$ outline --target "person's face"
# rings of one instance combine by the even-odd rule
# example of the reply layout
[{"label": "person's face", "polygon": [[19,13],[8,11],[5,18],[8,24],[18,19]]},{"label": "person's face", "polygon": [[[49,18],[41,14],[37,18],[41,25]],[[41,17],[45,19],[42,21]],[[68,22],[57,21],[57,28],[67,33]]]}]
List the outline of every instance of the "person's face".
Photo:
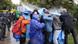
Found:
[{"label": "person's face", "polygon": [[34,15],[37,15],[37,12],[34,12]]},{"label": "person's face", "polygon": [[38,15],[34,15],[32,16],[38,20],[40,20],[40,16]]}]

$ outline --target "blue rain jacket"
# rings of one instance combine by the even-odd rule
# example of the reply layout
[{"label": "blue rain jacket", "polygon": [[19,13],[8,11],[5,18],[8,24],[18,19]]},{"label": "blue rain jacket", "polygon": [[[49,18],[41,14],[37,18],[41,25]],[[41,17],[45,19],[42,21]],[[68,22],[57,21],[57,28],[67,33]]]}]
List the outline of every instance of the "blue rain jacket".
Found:
[{"label": "blue rain jacket", "polygon": [[44,27],[44,23],[40,23],[38,19],[39,17],[39,15],[33,15],[33,17],[30,22],[30,44],[43,44],[44,40],[44,38],[42,32],[42,28]]},{"label": "blue rain jacket", "polygon": [[53,30],[52,26],[53,16],[51,15],[44,15],[43,17],[45,24],[46,28],[45,28],[47,32],[52,32],[52,28]]},{"label": "blue rain jacket", "polygon": [[53,31],[52,27],[53,15],[49,14],[50,15],[45,15],[44,10],[45,9],[47,8],[42,8],[37,11],[40,13],[40,16],[43,16],[43,20],[45,23],[45,29],[47,32],[51,32],[49,36],[49,39],[48,39],[51,43],[52,40],[53,35],[52,37],[53,34],[52,31]]},{"label": "blue rain jacket", "polygon": [[52,41],[53,35],[52,37],[53,33],[52,34],[53,29],[52,24],[53,20],[53,16],[51,15],[45,15],[44,14],[43,19],[45,23],[45,30],[48,32],[50,32],[49,39],[48,39],[50,43]]},{"label": "blue rain jacket", "polygon": [[52,27],[53,15],[49,14],[50,15],[45,15],[44,10],[45,9],[47,8],[42,8],[38,10],[40,16],[43,16],[43,19],[45,23],[46,29],[45,27],[46,31],[51,32],[52,32]]}]

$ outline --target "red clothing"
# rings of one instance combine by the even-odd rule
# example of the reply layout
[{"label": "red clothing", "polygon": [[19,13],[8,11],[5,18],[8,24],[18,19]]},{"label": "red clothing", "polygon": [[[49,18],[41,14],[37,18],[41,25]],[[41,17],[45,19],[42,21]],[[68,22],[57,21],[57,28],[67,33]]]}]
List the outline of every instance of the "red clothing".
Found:
[{"label": "red clothing", "polygon": [[17,21],[14,25],[14,26],[12,30],[12,32],[18,35],[21,35],[22,33],[26,33],[26,24],[29,24],[31,22],[29,20],[25,20],[22,15],[21,17],[20,15],[19,20],[17,20]]}]

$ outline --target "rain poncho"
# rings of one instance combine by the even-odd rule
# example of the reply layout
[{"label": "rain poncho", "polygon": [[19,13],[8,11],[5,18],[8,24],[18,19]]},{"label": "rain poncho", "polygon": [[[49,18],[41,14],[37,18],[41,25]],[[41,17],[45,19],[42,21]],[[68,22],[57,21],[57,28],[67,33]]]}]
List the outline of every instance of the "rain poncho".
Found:
[{"label": "rain poncho", "polygon": [[44,27],[44,23],[40,23],[38,19],[39,19],[39,15],[33,15],[33,17],[30,22],[30,44],[43,44],[44,40],[44,38],[42,32],[42,28]]}]

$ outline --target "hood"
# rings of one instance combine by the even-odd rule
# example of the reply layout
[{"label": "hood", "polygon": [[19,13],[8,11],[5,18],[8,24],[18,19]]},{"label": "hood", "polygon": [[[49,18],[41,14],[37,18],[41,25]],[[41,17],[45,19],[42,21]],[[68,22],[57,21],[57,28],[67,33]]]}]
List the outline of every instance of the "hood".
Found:
[{"label": "hood", "polygon": [[26,15],[29,15],[33,12],[29,11],[24,11],[23,13]]},{"label": "hood", "polygon": [[45,14],[44,11],[46,8],[42,8],[38,10],[38,11],[40,15],[44,15]]}]

